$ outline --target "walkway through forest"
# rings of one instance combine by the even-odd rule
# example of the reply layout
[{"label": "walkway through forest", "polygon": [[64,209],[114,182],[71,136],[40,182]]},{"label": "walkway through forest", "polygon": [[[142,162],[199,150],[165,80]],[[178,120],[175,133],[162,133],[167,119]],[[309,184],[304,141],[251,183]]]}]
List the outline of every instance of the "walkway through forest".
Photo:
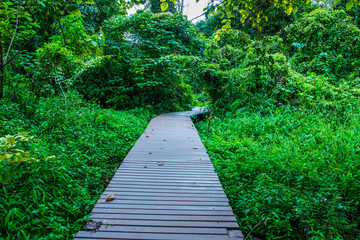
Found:
[{"label": "walkway through forest", "polygon": [[[195,111],[163,114],[153,119],[119,168],[97,204],[93,209],[91,218],[95,221],[87,225],[88,230],[80,231],[74,239],[177,239],[192,240],[242,239],[243,237],[221,185],[209,157],[189,116],[201,113],[202,109],[196,108]],[[114,200],[106,201],[105,197],[110,194],[116,194]],[[93,228],[98,228],[96,232],[89,230]]]}]

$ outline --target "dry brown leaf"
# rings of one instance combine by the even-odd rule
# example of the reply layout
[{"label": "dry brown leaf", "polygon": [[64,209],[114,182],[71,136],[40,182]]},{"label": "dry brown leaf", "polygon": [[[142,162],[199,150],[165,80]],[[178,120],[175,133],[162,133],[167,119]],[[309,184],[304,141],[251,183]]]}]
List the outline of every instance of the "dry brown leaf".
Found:
[{"label": "dry brown leaf", "polygon": [[158,162],[156,163],[160,166],[163,166],[165,164],[162,162]]},{"label": "dry brown leaf", "polygon": [[110,194],[105,197],[106,201],[111,201],[115,199],[115,195],[117,194]]}]

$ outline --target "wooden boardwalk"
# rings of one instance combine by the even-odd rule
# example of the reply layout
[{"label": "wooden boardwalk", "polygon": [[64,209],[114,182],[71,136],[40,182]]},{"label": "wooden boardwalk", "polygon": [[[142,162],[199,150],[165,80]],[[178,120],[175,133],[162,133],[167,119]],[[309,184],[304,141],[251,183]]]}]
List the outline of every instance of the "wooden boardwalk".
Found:
[{"label": "wooden boardwalk", "polygon": [[[102,224],[97,232],[85,231],[80,231],[74,239],[162,239],[207,240],[242,239],[243,237],[224,192],[207,153],[189,116],[194,112],[182,112],[178,113],[163,114],[153,119],[119,168],[97,204],[93,209],[91,219]],[[109,194],[116,194],[114,201],[105,201],[105,197]]]}]

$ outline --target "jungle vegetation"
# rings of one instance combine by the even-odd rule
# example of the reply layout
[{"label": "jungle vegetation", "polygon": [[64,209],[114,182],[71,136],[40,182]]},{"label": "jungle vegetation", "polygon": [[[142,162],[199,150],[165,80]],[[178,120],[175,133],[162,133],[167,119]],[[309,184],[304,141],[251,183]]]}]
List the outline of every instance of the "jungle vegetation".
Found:
[{"label": "jungle vegetation", "polygon": [[[360,33],[359,25],[360,13],[358,0],[314,2],[300,0],[258,1],[227,0],[217,5],[212,1],[205,10],[206,19],[193,24],[182,13],[183,1],[155,0],[132,2],[112,0],[2,0],[0,7],[0,239],[72,239],[83,226],[91,210],[123,159],[153,116],[163,112],[187,110],[194,106],[207,106],[212,109],[206,120],[196,125],[210,156],[242,230],[249,239],[355,239],[360,237]],[[128,17],[126,10],[134,4],[144,4],[146,8]]]}]

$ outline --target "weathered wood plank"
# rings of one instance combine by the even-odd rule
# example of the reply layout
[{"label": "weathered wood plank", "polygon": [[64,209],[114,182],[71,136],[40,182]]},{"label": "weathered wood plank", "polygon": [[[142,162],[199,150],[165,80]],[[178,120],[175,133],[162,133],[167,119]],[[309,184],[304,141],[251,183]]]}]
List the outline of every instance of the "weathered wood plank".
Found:
[{"label": "weathered wood plank", "polygon": [[159,209],[176,210],[174,209],[181,210],[210,210],[214,211],[221,210],[232,210],[230,206],[192,206],[186,205],[188,206],[174,205],[161,205],[141,204],[118,204],[114,203],[114,204],[110,202],[111,203],[101,204],[97,204],[96,207],[99,208],[113,208],[113,209],[117,208],[138,209]]},{"label": "weathered wood plank", "polygon": [[91,218],[95,221],[100,221],[104,222],[106,219],[106,223],[112,225],[138,226],[152,226],[175,227],[199,227],[222,228],[230,228],[235,229],[239,228],[237,222],[227,222],[205,221],[173,221],[165,220],[167,221],[155,220],[127,220],[117,219]]},{"label": "weathered wood plank", "polygon": [[86,239],[120,239],[125,240],[123,239],[140,240],[229,240],[228,235],[211,235],[189,234],[168,234],[146,233],[134,233],[106,232],[98,232],[94,233],[82,231],[80,231],[74,240],[81,239],[81,240]]},{"label": "weathered wood plank", "polygon": [[202,216],[180,215],[161,215],[157,214],[153,215],[125,214],[121,214],[121,215],[114,213],[94,213],[91,217],[91,218],[98,219],[109,219],[130,220],[159,220],[166,221],[171,220],[176,221],[174,220],[181,221],[204,221],[211,222],[216,221],[216,222],[220,221],[225,222],[236,222],[236,221],[235,217],[231,216]]},{"label": "weathered wood plank", "polygon": [[[206,197],[208,198],[202,197],[195,197],[169,196],[142,196],[121,195],[117,194],[120,196],[116,196],[117,201],[118,200],[142,200],[153,201],[151,200],[160,201],[193,201],[197,202],[201,201],[206,202],[228,202],[228,199],[225,197]],[[105,199],[106,194],[105,194],[100,197],[100,201],[104,201]]]},{"label": "weathered wood plank", "polygon": [[99,231],[104,232],[123,232],[144,233],[165,233],[186,234],[214,234],[216,235],[220,234],[222,235],[227,234],[226,229],[222,228],[202,228],[180,227],[158,227],[136,226],[113,226],[109,225],[105,226],[103,224],[99,229]]},{"label": "weathered wood plank", "polygon": [[205,201],[193,201],[167,200],[123,200],[115,199],[115,200],[108,202],[104,202],[103,200],[99,200],[98,203],[106,205],[109,204],[127,204],[140,205],[153,204],[161,206],[163,205],[178,206],[229,206],[228,201],[209,202]]},{"label": "weathered wood plank", "polygon": [[178,210],[156,209],[131,209],[123,208],[125,209],[107,208],[99,208],[97,207],[93,209],[92,213],[104,213],[125,214],[138,214],[165,215],[180,215],[201,216],[233,216],[233,212],[230,210],[219,210],[215,211],[211,210]]}]

